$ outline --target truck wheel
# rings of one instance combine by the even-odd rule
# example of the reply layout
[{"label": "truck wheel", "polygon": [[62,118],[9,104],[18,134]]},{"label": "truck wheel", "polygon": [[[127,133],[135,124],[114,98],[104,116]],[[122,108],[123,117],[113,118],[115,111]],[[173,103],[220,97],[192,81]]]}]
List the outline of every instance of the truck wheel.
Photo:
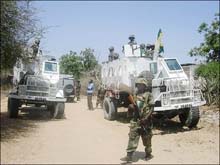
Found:
[{"label": "truck wheel", "polygon": [[55,114],[56,116],[55,112],[55,108],[54,104],[49,104],[51,105],[47,105],[47,108],[50,113],[50,117],[53,118],[55,118]]},{"label": "truck wheel", "polygon": [[50,117],[52,118],[61,119],[64,115],[64,110],[65,106],[64,103],[55,103],[51,105],[48,105],[48,109],[50,112]]},{"label": "truck wheel", "polygon": [[56,119],[60,119],[64,117],[64,113],[65,105],[64,103],[57,103],[55,108],[57,112],[56,116],[55,117]]},{"label": "truck wheel", "polygon": [[107,97],[104,99],[103,107],[104,113],[104,118],[108,120],[115,120],[117,112],[116,106],[113,101],[113,100]]},{"label": "truck wheel", "polygon": [[18,110],[19,104],[19,100],[11,98],[8,98],[8,114],[10,118],[17,118],[18,117],[18,113],[19,109]]},{"label": "truck wheel", "polygon": [[199,111],[199,107],[192,107],[188,109],[185,113],[181,114],[179,114],[179,118],[181,123],[186,126],[190,128],[196,127],[197,123],[198,124],[200,117]]}]

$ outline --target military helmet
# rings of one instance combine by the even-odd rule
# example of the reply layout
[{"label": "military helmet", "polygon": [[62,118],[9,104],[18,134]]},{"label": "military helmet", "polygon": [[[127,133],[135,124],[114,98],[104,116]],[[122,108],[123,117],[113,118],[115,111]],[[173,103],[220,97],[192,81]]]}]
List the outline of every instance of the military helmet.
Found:
[{"label": "military helmet", "polygon": [[114,49],[114,47],[112,46],[108,48],[110,49],[108,50],[113,51]]},{"label": "military helmet", "polygon": [[135,82],[135,84],[143,84],[147,86],[148,85],[148,81],[144,78],[138,78]]},{"label": "military helmet", "polygon": [[135,35],[130,35],[129,38],[129,40],[134,40],[135,39]]}]

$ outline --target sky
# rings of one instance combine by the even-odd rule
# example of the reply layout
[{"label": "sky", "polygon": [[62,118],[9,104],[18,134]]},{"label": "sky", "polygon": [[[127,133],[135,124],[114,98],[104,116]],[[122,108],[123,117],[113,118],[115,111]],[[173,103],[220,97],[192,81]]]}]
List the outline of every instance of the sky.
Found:
[{"label": "sky", "polygon": [[128,42],[129,35],[134,34],[138,44],[145,43],[154,44],[159,30],[161,27],[163,33],[164,57],[170,58],[174,57],[178,59],[180,63],[190,63],[194,62],[195,58],[190,57],[188,53],[192,47],[198,46],[203,40],[203,35],[199,34],[197,30],[200,24],[203,22],[210,24],[214,18],[214,14],[219,11],[218,1],[116,1],[34,1],[32,5],[37,9],[37,16],[41,22],[42,26],[49,27],[46,32],[40,46],[44,54],[51,55],[59,58],[63,55],[68,53],[72,50],[78,53],[86,48],[91,48],[95,50],[95,54],[99,62],[106,61],[109,53],[108,49],[110,46],[114,46],[116,52],[122,57],[122,46]]}]

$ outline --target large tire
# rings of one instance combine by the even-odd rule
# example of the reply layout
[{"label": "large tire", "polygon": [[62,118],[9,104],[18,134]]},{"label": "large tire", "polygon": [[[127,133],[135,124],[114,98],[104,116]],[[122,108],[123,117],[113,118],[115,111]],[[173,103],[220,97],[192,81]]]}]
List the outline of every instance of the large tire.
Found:
[{"label": "large tire", "polygon": [[11,118],[17,118],[18,117],[19,107],[19,100],[11,98],[8,98],[8,116]]},{"label": "large tire", "polygon": [[114,99],[112,99],[108,97],[107,96],[104,100],[103,105],[104,114],[104,118],[108,120],[114,120],[116,119],[117,109],[117,108],[113,100]]},{"label": "large tire", "polygon": [[50,118],[54,118],[55,114],[55,109],[54,104],[49,104],[48,106],[47,104],[47,109],[50,113]]},{"label": "large tire", "polygon": [[179,115],[180,122],[184,125],[190,128],[192,128],[196,127],[198,123],[200,118],[199,107],[192,107],[188,109],[187,108],[186,112],[183,113]]},{"label": "large tire", "polygon": [[64,113],[65,105],[64,103],[55,103],[51,105],[48,105],[48,109],[50,113],[50,117],[53,118],[60,119],[64,117]]},{"label": "large tire", "polygon": [[55,118],[57,119],[60,119],[64,117],[64,113],[65,105],[64,103],[58,103],[56,104],[57,114]]}]

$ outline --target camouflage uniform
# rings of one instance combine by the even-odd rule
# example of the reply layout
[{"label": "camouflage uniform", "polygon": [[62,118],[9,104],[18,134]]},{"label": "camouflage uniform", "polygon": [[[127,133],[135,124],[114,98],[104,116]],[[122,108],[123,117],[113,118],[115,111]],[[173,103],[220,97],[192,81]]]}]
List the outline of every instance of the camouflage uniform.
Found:
[{"label": "camouflage uniform", "polygon": [[100,103],[101,107],[102,109],[103,107],[103,103],[105,94],[105,90],[104,87],[101,86],[98,90],[97,98],[96,107],[97,108]]},{"label": "camouflage uniform", "polygon": [[[140,111],[140,118],[138,118],[134,115],[132,115],[132,120],[131,118],[130,124],[129,139],[127,149],[127,156],[121,159],[121,160],[129,162],[133,161],[132,160],[132,156],[134,152],[137,149],[140,137],[142,138],[143,145],[145,146],[145,152],[146,154],[145,159],[147,160],[152,157],[151,153],[152,153],[151,143],[152,133],[152,126],[153,128],[151,115],[153,111],[153,106],[154,102],[153,97],[151,93],[147,91],[143,91],[145,92],[137,93],[137,94],[134,99],[138,108]],[[128,108],[128,112],[135,112],[134,108],[135,108],[133,104],[130,104]],[[135,83],[142,83],[139,80]],[[146,85],[146,82],[142,84]],[[142,77],[141,81],[144,79]]]},{"label": "camouflage uniform", "polygon": [[[129,143],[128,141],[127,153],[128,152],[133,152],[137,149],[139,140],[141,136],[144,147],[145,145],[145,150],[146,156],[151,155],[152,150],[151,147],[152,129],[152,122],[151,115],[153,111],[153,109],[151,105],[153,104],[153,98],[151,93],[149,92],[145,92],[145,93],[141,95],[137,95],[136,101],[137,103],[138,108],[141,110],[141,117],[139,121],[133,118],[130,122]],[[140,125],[140,121],[141,120],[145,121],[144,128],[145,126],[146,132],[144,133],[140,133],[141,126]]]},{"label": "camouflage uniform", "polygon": [[77,81],[76,88],[76,96],[78,102],[80,99],[80,94],[81,86],[80,81]]}]

